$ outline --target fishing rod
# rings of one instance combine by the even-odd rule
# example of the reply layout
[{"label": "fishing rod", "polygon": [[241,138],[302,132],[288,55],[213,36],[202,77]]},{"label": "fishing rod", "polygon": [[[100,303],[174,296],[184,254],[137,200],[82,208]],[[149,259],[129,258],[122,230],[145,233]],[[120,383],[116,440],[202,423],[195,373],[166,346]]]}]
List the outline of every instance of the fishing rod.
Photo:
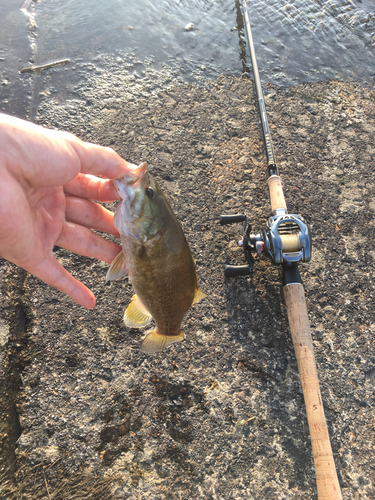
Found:
[{"label": "fishing rod", "polygon": [[245,28],[249,46],[267,162],[269,176],[268,182],[272,214],[259,234],[251,234],[251,224],[247,225],[247,215],[222,215],[220,221],[222,225],[240,222],[244,222],[241,243],[248,264],[243,266],[225,266],[225,277],[246,276],[253,271],[254,259],[251,253],[266,254],[274,264],[282,266],[284,296],[304,397],[314,459],[318,496],[318,500],[341,500],[342,498],[331,447],[320,390],[304,290],[298,267],[298,262],[308,262],[311,257],[312,244],[310,230],[304,219],[299,215],[288,213],[273,149],[256,58],[250,23],[245,0],[241,0],[245,23]]}]

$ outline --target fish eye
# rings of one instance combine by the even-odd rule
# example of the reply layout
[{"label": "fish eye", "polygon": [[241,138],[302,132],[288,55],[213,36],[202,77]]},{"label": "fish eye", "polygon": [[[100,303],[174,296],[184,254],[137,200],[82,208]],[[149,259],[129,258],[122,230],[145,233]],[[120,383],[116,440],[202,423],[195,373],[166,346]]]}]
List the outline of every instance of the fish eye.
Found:
[{"label": "fish eye", "polygon": [[155,195],[155,194],[154,190],[150,187],[147,187],[145,190],[146,195],[149,199],[153,199]]}]

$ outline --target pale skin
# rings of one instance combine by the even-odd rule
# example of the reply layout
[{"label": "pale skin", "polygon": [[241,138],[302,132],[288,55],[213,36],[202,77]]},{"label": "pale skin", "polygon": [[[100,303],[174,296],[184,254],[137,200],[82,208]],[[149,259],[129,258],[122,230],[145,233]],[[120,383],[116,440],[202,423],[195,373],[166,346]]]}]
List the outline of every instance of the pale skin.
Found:
[{"label": "pale skin", "polygon": [[84,142],[70,133],[46,129],[28,122],[0,113],[0,256],[22,268],[71,297],[75,302],[89,309],[95,306],[95,296],[85,285],[73,277],[58,261],[52,252],[55,245],[84,256],[89,256],[110,263],[120,250],[119,246],[96,233],[92,229],[119,236],[113,224],[113,213],[94,201],[108,202],[119,198],[111,180],[121,177],[134,167],[123,159],[111,149]]}]

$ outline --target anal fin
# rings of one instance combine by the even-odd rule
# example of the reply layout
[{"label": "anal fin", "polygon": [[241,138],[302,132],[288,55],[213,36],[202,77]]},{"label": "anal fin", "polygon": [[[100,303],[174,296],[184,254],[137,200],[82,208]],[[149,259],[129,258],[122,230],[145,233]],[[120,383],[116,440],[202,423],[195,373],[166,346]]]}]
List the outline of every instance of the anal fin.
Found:
[{"label": "anal fin", "polygon": [[166,347],[174,343],[183,341],[185,335],[181,332],[177,335],[169,336],[171,335],[162,335],[158,333],[156,328],[148,333],[143,341],[141,348],[141,351],[145,353],[153,353],[162,351]]},{"label": "anal fin", "polygon": [[147,325],[152,321],[152,317],[140,300],[137,295],[134,295],[131,301],[124,314],[124,321],[125,325],[131,328],[141,328]]}]

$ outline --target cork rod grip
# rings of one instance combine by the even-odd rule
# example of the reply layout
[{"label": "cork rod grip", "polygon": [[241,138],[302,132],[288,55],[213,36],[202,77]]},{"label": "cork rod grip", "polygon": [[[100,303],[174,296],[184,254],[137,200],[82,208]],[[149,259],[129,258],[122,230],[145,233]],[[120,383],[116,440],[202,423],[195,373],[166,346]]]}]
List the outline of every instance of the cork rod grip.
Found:
[{"label": "cork rod grip", "polygon": [[318,500],[341,500],[342,497],[335,467],[328,431],[322,401],[313,349],[313,345],[306,305],[304,290],[302,284],[289,284],[283,287],[289,323],[299,370],[304,397],[310,433],[315,467],[318,496]]},{"label": "cork rod grip", "polygon": [[283,192],[282,188],[281,179],[278,175],[269,177],[267,182],[269,187],[270,197],[272,212],[274,212],[278,209],[283,209],[287,211],[286,203]]}]

